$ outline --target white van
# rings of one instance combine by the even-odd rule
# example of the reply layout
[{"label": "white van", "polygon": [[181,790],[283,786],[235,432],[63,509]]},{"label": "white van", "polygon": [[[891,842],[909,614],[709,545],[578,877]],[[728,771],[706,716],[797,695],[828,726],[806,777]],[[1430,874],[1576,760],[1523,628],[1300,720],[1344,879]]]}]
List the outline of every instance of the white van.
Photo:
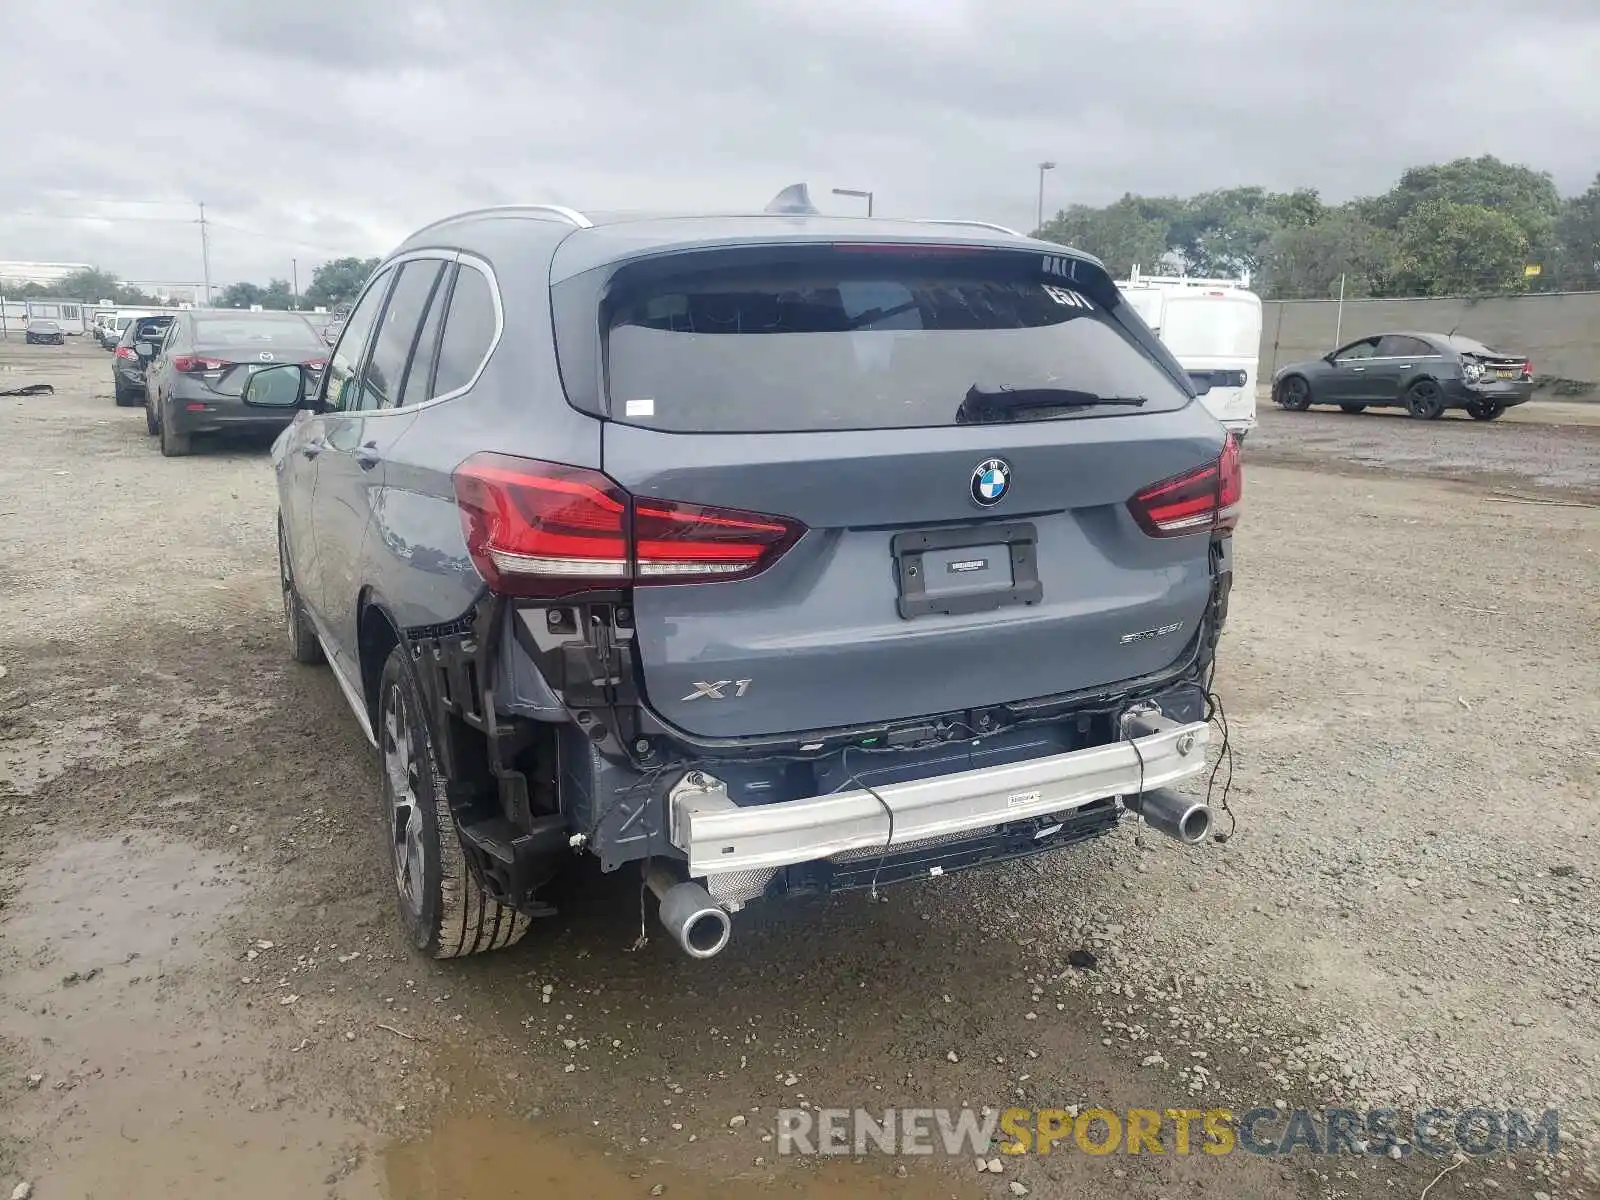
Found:
[{"label": "white van", "polygon": [[1248,289],[1248,276],[1238,280],[1202,279],[1187,276],[1143,276],[1135,265],[1128,280],[1118,285],[1127,299],[1195,381],[1203,402],[1225,427],[1243,436],[1256,425],[1256,391],[1262,327],[1261,299]]}]

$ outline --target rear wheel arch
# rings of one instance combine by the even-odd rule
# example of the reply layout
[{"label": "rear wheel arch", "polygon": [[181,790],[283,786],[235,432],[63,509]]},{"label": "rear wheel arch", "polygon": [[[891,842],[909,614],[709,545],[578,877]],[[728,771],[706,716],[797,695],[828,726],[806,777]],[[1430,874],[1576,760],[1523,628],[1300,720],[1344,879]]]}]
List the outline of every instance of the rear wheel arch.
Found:
[{"label": "rear wheel arch", "polygon": [[402,640],[398,624],[370,586],[361,593],[357,607],[357,645],[362,694],[369,718],[375,725],[378,715],[379,690],[385,664],[391,652]]},{"label": "rear wheel arch", "polygon": [[1443,389],[1443,385],[1433,373],[1425,369],[1402,378],[1395,394],[1393,403],[1403,404],[1408,393],[1419,383],[1431,383]]}]

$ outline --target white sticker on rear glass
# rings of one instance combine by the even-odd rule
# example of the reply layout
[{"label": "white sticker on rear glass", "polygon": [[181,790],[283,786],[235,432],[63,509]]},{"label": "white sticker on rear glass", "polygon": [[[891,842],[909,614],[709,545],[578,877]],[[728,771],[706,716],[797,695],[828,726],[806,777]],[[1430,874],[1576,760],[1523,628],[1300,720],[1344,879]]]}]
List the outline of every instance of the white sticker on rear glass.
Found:
[{"label": "white sticker on rear glass", "polygon": [[642,399],[633,399],[625,401],[625,415],[629,417],[653,417],[655,413],[654,402],[653,398],[644,398]]}]

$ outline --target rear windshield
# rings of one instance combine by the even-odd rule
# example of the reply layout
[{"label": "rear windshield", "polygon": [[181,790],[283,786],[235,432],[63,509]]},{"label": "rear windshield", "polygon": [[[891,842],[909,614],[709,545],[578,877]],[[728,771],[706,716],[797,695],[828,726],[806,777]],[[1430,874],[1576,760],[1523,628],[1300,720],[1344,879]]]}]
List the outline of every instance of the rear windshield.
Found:
[{"label": "rear windshield", "polygon": [[308,321],[291,313],[279,317],[231,317],[227,318],[203,317],[195,319],[195,339],[197,344],[217,346],[260,343],[290,347],[313,348],[323,343]]},{"label": "rear windshield", "polygon": [[[807,261],[717,269],[657,279],[616,296],[605,313],[605,383],[612,420],[675,432],[786,432],[924,427],[971,423],[1113,416],[1181,408],[1189,397],[1100,305],[1062,280],[1042,277],[1038,257],[1009,254],[927,259],[909,253],[859,253],[817,256]],[[1092,397],[1143,398],[1143,404],[1090,406]]]},{"label": "rear windshield", "polygon": [[1167,299],[1160,335],[1163,341],[1180,360],[1190,357],[1258,358],[1260,349],[1261,323],[1260,307],[1246,300],[1226,297],[1176,296]]}]

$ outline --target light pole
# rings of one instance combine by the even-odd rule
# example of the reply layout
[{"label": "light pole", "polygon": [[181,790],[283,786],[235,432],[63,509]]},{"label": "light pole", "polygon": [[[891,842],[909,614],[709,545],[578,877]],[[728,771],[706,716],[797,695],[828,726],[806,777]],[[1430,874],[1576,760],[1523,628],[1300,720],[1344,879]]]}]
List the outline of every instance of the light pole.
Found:
[{"label": "light pole", "polygon": [[1038,164],[1038,193],[1036,230],[1043,228],[1045,173],[1056,168],[1056,163],[1052,161],[1043,161]]},{"label": "light pole", "polygon": [[866,216],[870,218],[873,214],[873,191],[845,188],[836,188],[832,189],[833,194],[865,199],[867,203]]},{"label": "light pole", "polygon": [[199,218],[198,222],[200,230],[204,279],[204,305],[209,308],[211,301],[211,282],[210,259],[207,219],[205,215],[205,206],[203,202],[198,202],[199,212]]},{"label": "light pole", "polygon": [[292,306],[293,310],[298,311],[299,305],[297,261],[296,257],[291,259],[292,277]]}]

